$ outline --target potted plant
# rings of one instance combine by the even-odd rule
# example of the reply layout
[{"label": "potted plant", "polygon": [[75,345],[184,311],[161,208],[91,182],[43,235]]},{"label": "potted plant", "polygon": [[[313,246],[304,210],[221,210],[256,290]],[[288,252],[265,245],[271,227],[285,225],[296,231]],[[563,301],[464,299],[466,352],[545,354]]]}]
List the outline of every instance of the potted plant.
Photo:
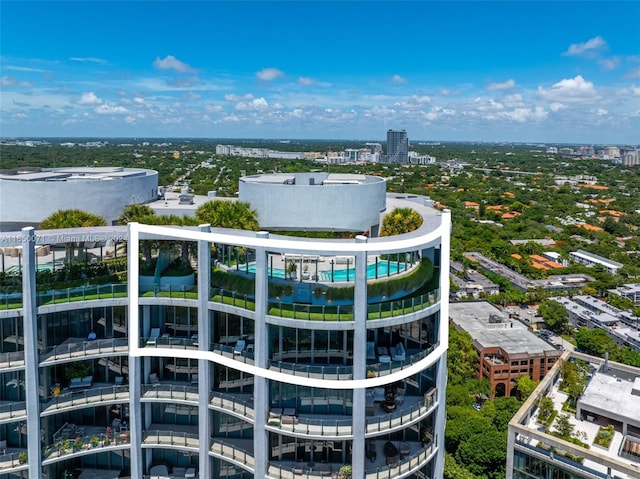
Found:
[{"label": "potted plant", "polygon": [[95,448],[99,445],[100,439],[98,436],[95,435],[91,437],[90,442],[91,446],[94,448]]},{"label": "potted plant", "polygon": [[19,464],[26,464],[28,459],[28,453],[25,451],[23,451],[18,454],[18,460]]},{"label": "potted plant", "polygon": [[74,451],[76,451],[80,449],[83,445],[83,443],[80,437],[76,437],[76,438],[73,443],[73,447]]},{"label": "potted plant", "polygon": [[339,475],[340,479],[351,479],[352,477],[352,466],[349,464],[345,464],[340,467],[339,471]]},{"label": "potted plant", "polygon": [[369,379],[377,377],[377,374],[375,370],[368,370],[367,373],[367,378],[369,378]]}]

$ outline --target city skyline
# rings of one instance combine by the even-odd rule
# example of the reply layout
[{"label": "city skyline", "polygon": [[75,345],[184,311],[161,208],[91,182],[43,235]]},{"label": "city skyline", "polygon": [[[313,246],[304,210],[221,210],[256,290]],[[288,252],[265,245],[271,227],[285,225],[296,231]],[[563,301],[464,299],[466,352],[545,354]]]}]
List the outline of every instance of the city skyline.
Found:
[{"label": "city skyline", "polygon": [[637,144],[640,127],[640,37],[635,33],[640,4],[630,2],[261,2],[37,2],[2,2],[0,128],[2,136],[113,137],[289,138],[382,139],[387,129],[408,130],[411,139],[453,141],[494,141],[617,144]]}]

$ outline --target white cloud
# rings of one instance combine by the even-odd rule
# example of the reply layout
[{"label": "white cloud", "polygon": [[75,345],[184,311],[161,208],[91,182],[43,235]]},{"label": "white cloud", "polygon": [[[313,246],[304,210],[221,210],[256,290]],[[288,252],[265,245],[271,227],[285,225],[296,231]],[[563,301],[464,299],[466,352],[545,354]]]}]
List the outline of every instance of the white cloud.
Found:
[{"label": "white cloud", "polygon": [[87,63],[107,64],[108,62],[105,60],[100,58],[92,57],[71,57],[70,59],[71,61]]},{"label": "white cloud", "polygon": [[584,103],[593,101],[599,98],[592,82],[584,80],[582,76],[579,75],[572,79],[564,79],[556,83],[549,88],[538,87],[537,93],[539,97],[545,100],[554,102],[575,103]]},{"label": "white cloud", "polygon": [[515,85],[515,81],[512,79],[507,80],[507,81],[499,83],[493,83],[489,84],[486,88],[486,90],[491,91],[507,89],[512,89]]},{"label": "white cloud", "polygon": [[392,83],[400,84],[402,83],[406,83],[407,81],[407,79],[401,76],[396,74],[391,78]]},{"label": "white cloud", "polygon": [[254,98],[251,102],[247,103],[241,102],[237,103],[235,109],[241,111],[254,111],[263,110],[267,109],[269,105],[266,99],[261,97],[259,98]]},{"label": "white cloud", "polygon": [[640,78],[640,67],[636,67],[628,72],[628,73],[624,75],[624,78],[627,79]]},{"label": "white cloud", "polygon": [[316,80],[312,78],[308,77],[299,77],[298,79],[298,83],[299,83],[306,86],[312,85],[316,83]]},{"label": "white cloud", "polygon": [[173,55],[167,55],[163,60],[157,57],[153,64],[154,67],[161,70],[172,70],[181,73],[194,72],[195,70],[189,65],[179,60]]},{"label": "white cloud", "polygon": [[205,107],[205,111],[208,113],[219,113],[225,110],[223,108],[221,105],[206,105]]},{"label": "white cloud", "polygon": [[610,58],[603,58],[597,61],[605,70],[613,70],[617,68],[620,64],[620,58],[618,57],[612,57]]},{"label": "white cloud", "polygon": [[596,50],[606,47],[606,43],[602,37],[596,36],[583,43],[573,44],[569,47],[567,51],[563,53],[563,55],[570,56],[587,54],[592,53]]},{"label": "white cloud", "polygon": [[114,115],[115,114],[126,114],[130,112],[127,109],[121,106],[109,103],[105,103],[95,108],[95,112],[98,114]]},{"label": "white cloud", "polygon": [[98,97],[96,96],[94,92],[86,92],[88,93],[83,93],[78,103],[82,105],[91,105],[98,104],[102,103],[102,100]]},{"label": "white cloud", "polygon": [[2,76],[0,79],[0,85],[2,88],[19,87],[29,88],[33,86],[33,84],[29,82],[25,81],[20,81],[15,78],[11,76]]},{"label": "white cloud", "polygon": [[595,113],[599,116],[605,116],[609,113],[608,112],[606,109],[598,108]]},{"label": "white cloud", "polygon": [[248,93],[244,95],[228,94],[224,95],[225,100],[233,102],[237,102],[251,100],[255,97],[250,93]]},{"label": "white cloud", "polygon": [[284,75],[282,71],[276,68],[272,67],[270,68],[265,68],[261,70],[256,73],[257,78],[264,81],[271,81],[276,79]]},{"label": "white cloud", "polygon": [[550,104],[549,107],[551,111],[556,112],[567,108],[567,106],[562,103],[558,102],[554,102]]},{"label": "white cloud", "polygon": [[51,71],[43,69],[37,68],[28,67],[24,67],[9,65],[3,68],[7,69],[5,70],[20,71],[26,72],[43,73],[51,73]]}]

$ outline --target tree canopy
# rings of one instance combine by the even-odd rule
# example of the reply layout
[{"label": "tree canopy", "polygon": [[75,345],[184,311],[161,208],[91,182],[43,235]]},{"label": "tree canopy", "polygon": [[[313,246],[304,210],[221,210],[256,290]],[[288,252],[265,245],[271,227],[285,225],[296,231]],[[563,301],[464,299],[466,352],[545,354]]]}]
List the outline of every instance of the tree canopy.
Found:
[{"label": "tree canopy", "polygon": [[57,229],[74,228],[98,226],[106,226],[107,224],[103,217],[78,209],[69,209],[67,210],[59,210],[44,219],[40,224],[40,229]]},{"label": "tree canopy", "polygon": [[550,329],[557,332],[563,332],[567,328],[569,321],[569,316],[565,307],[561,304],[552,300],[545,300],[539,305],[538,312],[542,317],[549,328]]},{"label": "tree canopy", "polygon": [[209,223],[212,227],[229,228],[254,231],[259,231],[259,226],[257,212],[253,210],[248,202],[237,201],[215,200],[203,204],[199,206],[196,212],[196,218],[202,223]]},{"label": "tree canopy", "polygon": [[421,214],[410,208],[396,208],[383,218],[380,236],[389,236],[398,235],[414,231],[422,225],[423,220]]}]

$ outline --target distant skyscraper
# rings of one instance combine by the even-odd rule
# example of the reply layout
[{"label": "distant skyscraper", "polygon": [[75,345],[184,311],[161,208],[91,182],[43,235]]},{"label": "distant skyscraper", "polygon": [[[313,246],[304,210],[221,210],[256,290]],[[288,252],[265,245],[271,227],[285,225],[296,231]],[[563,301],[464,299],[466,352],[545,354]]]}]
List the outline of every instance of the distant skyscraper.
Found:
[{"label": "distant skyscraper", "polygon": [[404,164],[408,163],[408,150],[409,144],[407,134],[405,130],[398,131],[392,130],[388,130],[387,135],[387,149],[386,162],[391,163]]}]

